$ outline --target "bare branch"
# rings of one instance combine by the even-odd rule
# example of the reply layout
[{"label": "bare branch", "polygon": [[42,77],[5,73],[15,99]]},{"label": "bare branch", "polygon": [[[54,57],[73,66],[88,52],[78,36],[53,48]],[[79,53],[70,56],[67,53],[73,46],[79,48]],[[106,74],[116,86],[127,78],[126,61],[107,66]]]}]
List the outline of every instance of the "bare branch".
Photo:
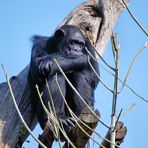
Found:
[{"label": "bare branch", "polygon": [[70,82],[65,74],[58,63],[56,59],[54,59],[54,60],[58,67],[60,71],[70,86],[80,98],[83,102],[90,110],[93,114],[100,122],[101,124],[105,126],[105,127],[109,129],[109,126],[105,124],[105,123],[101,121],[95,113],[89,105],[88,107],[88,104],[86,102],[79,93],[74,87],[71,82]]},{"label": "bare branch", "polygon": [[15,99],[14,94],[12,90],[12,88],[7,74],[5,69],[3,65],[2,66],[6,80],[11,94],[12,98],[13,101],[18,114],[22,122],[26,128],[27,130],[36,142],[40,144],[43,148],[48,148],[39,140],[37,139],[39,138],[36,138],[26,123],[23,117],[22,116],[17,104]]},{"label": "bare branch", "polygon": [[144,33],[147,37],[148,35],[148,33],[141,24],[136,18],[130,10],[127,5],[125,1],[123,0],[122,1],[128,12],[132,18],[139,27]]}]

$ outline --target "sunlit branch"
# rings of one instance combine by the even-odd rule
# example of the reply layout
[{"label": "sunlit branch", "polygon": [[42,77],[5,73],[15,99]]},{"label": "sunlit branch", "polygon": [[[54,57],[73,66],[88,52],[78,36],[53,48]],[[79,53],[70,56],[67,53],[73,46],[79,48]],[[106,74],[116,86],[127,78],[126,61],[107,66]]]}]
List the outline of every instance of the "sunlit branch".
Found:
[{"label": "sunlit branch", "polygon": [[93,114],[100,122],[101,124],[108,128],[110,128],[110,127],[100,120],[98,117],[91,108],[82,97],[72,84],[68,79],[67,77],[58,63],[56,59],[54,59],[54,60],[58,67],[60,71],[64,77],[65,79],[71,87],[80,98],[83,102],[89,109]]},{"label": "sunlit branch", "polygon": [[136,103],[134,103],[128,107],[125,112],[121,114],[121,117],[125,116],[128,112],[136,106]]},{"label": "sunlit branch", "polygon": [[[125,83],[119,78],[117,79],[123,84],[136,96],[145,102],[148,103],[148,99],[147,101],[145,98],[138,94],[138,93]],[[114,77],[115,75],[111,72],[105,68],[101,65],[100,65],[104,70]]]},{"label": "sunlit branch", "polygon": [[[77,120],[81,121],[73,112],[70,108],[65,98],[60,86],[58,81],[57,78],[57,74],[56,76],[56,82],[59,90],[61,94],[65,104],[69,111],[71,115],[75,121],[75,122],[82,131],[90,138],[97,144],[100,145],[97,141],[92,138],[91,135],[88,134],[80,125],[77,121]],[[89,127],[91,130],[92,131],[94,132],[95,131],[88,126],[85,127]],[[83,121],[82,120],[82,122],[83,122]]]},{"label": "sunlit branch", "polygon": [[123,109],[121,109],[117,118],[114,129],[115,130],[118,122],[121,116]]},{"label": "sunlit branch", "polygon": [[98,78],[104,87],[108,90],[113,93],[113,90],[108,87],[100,78],[100,77],[95,70],[90,61],[89,57],[88,56],[88,61],[90,66],[95,74]]},{"label": "sunlit branch", "polygon": [[[56,117],[55,116],[55,112],[53,115],[53,112],[50,106],[49,107],[50,109],[48,110],[45,105],[43,101],[42,100],[41,94],[37,85],[36,86],[37,92],[42,106],[44,110],[47,115],[47,116],[50,120],[51,121],[55,123],[56,124],[51,125],[51,124],[49,125],[54,126],[54,130],[52,130],[55,137],[58,139],[58,134],[56,125],[59,123],[57,123],[58,121]],[[50,112],[48,111],[50,110]],[[50,123],[49,121],[48,123]]]},{"label": "sunlit branch", "polygon": [[12,99],[14,103],[16,110],[22,122],[27,130],[36,142],[40,144],[43,148],[48,148],[39,140],[37,139],[39,138],[36,138],[26,123],[22,116],[17,104],[15,99],[14,94],[12,90],[12,88],[10,82],[8,78],[8,76],[5,69],[3,65],[2,66],[6,80],[10,91],[10,93],[12,97]]},{"label": "sunlit branch", "polygon": [[[56,112],[56,111],[53,101],[53,97],[52,97],[50,89],[48,83],[47,79],[45,79],[47,89],[48,89],[49,96],[50,98],[51,106],[52,106],[55,117],[57,117]],[[49,106],[50,106],[50,105],[49,104]]]},{"label": "sunlit branch", "polygon": [[[127,82],[125,82],[118,77],[118,80],[122,83],[122,87],[123,87],[123,85],[127,87],[131,92],[139,98],[146,102],[147,104],[148,102],[148,100],[143,97],[140,95],[134,90],[129,86],[125,83]],[[116,75],[114,74],[108,70],[102,65],[99,63],[100,66],[107,72],[114,77]],[[88,54],[97,62],[98,62],[97,59],[89,52],[87,52],[91,54]],[[146,45],[145,43],[144,47],[147,48],[145,47]],[[120,93],[119,91],[118,93]],[[123,89],[124,88],[122,88],[122,89]],[[121,91],[121,90],[120,89],[120,91]]]},{"label": "sunlit branch", "polygon": [[132,18],[140,28],[144,33],[147,37],[148,35],[148,33],[141,24],[132,13],[128,7],[125,1],[123,0],[122,1],[128,12]]},{"label": "sunlit branch", "polygon": [[[115,69],[107,63],[99,53],[97,49],[96,51],[95,47],[94,49],[96,53],[105,65],[110,68],[110,69],[114,71]],[[85,47],[86,50],[90,53],[88,49]]]},{"label": "sunlit branch", "polygon": [[124,82],[122,85],[122,86],[119,92],[117,93],[120,93],[122,91],[127,80],[132,68],[136,61],[144,50],[147,46],[147,44],[146,42],[143,46],[138,52],[132,61],[130,65],[125,78],[123,82]]},{"label": "sunlit branch", "polygon": [[[117,99],[118,95],[118,83],[119,71],[120,55],[120,48],[118,48],[119,46],[117,48],[117,40],[114,39],[117,39],[113,36],[112,40],[113,48],[113,52],[115,52],[115,69],[114,84],[113,99],[112,104],[112,108],[111,123],[111,134],[110,138],[112,143],[115,143],[115,133],[116,135],[114,128],[115,130],[115,126],[117,122],[115,121],[117,121],[116,116]],[[116,147],[112,144],[110,144],[110,146],[111,148],[115,148]]]},{"label": "sunlit branch", "polygon": [[[81,124],[78,124],[77,120],[78,121],[84,125],[86,127],[93,132],[102,139],[110,143],[111,143],[111,141],[107,139],[102,136],[97,132],[91,128],[85,123],[77,117],[73,111],[71,109],[68,104],[62,91],[58,81],[57,78],[57,74],[56,77],[56,82],[58,87],[63,99],[65,104],[69,111],[71,116],[72,116],[76,123],[80,128],[82,128],[80,125]],[[100,144],[89,135],[86,136],[88,136],[96,143],[102,147],[103,148],[104,148],[104,146]],[[120,147],[119,146],[115,144],[116,147]],[[86,132],[82,130],[84,129],[81,129],[84,133]]]},{"label": "sunlit branch", "polygon": [[[52,122],[54,123],[50,126],[54,126],[54,130],[52,130],[55,134],[54,135],[59,142],[60,136],[60,134],[59,129],[61,131],[63,135],[66,139],[71,145],[73,148],[76,148],[67,135],[65,131],[66,130],[63,130],[60,126],[59,120],[58,120],[57,116],[55,116],[56,113],[53,114],[53,112],[49,113],[50,112],[46,112],[50,114],[47,114],[51,121]],[[40,97],[40,98],[43,108],[45,111],[48,110],[42,100],[38,87],[37,88],[38,93]],[[46,84],[49,89],[48,83]],[[50,93],[50,89],[47,91],[49,91],[49,95]],[[52,98],[52,97],[50,94],[51,99],[50,97],[51,100]],[[54,106],[51,107],[56,108]],[[54,132],[55,129],[56,132]]]}]

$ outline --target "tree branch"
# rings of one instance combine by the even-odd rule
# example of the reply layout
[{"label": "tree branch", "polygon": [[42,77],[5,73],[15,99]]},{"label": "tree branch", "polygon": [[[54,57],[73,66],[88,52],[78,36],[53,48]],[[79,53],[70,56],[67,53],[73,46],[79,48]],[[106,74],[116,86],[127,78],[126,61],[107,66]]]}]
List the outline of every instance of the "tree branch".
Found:
[{"label": "tree branch", "polygon": [[[90,0],[86,2],[81,4],[70,13],[63,21],[58,27],[65,24],[70,24],[75,25],[81,28],[86,36],[88,37],[96,48],[100,55],[102,55],[104,50],[107,45],[116,22],[117,22],[118,17],[124,8],[124,6],[118,1],[120,0]],[[9,90],[7,85],[5,82],[0,84],[0,113],[1,111],[0,118],[0,143],[1,147],[10,148],[8,147],[14,148],[20,139],[20,136],[22,142],[27,138],[28,134],[27,131],[22,138],[20,135],[20,131],[22,126],[22,123],[15,109]],[[23,93],[25,89],[25,87],[27,83],[27,76],[29,68],[29,65],[27,65],[18,76],[15,76],[10,79],[10,81],[14,94],[16,101],[25,121],[26,121],[27,125],[32,129],[36,126],[37,122],[35,114],[31,109],[30,100],[30,96],[29,91],[25,94],[25,98],[22,98]],[[125,2],[127,3],[130,1],[128,0]]]}]

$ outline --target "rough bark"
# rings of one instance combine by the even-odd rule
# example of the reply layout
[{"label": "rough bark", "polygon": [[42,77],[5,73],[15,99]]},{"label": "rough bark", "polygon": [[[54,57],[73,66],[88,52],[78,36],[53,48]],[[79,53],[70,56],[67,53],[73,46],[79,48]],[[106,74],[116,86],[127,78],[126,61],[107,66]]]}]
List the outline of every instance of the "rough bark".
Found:
[{"label": "rough bark", "polygon": [[[84,148],[87,143],[89,139],[89,138],[88,134],[89,135],[91,136],[93,132],[93,131],[88,128],[83,124],[82,124],[79,120],[78,125],[76,125],[73,132],[75,139],[73,142],[76,147],[80,148]],[[84,122],[87,126],[94,130],[95,130],[96,127],[98,123],[98,120],[87,107],[85,107],[80,116],[79,119]],[[98,110],[95,110],[96,115],[99,117],[100,117],[100,114]],[[82,130],[82,129],[85,131],[84,133]],[[88,135],[85,134],[87,133]]]},{"label": "rough bark", "polygon": [[[103,52],[109,40],[114,27],[118,17],[124,8],[122,4],[117,0],[90,0],[86,2],[81,4],[70,13],[63,21],[59,26],[63,25],[64,24],[70,24],[75,25],[81,28],[85,34],[91,41],[94,45],[100,54],[103,54]],[[28,133],[21,133],[23,127],[19,117],[14,106],[7,84],[5,82],[0,84],[0,147],[11,148],[9,147],[14,148],[16,144],[19,140],[20,139],[24,141],[28,135]],[[33,129],[37,123],[35,114],[32,112],[29,99],[29,94],[27,94],[23,100],[22,97],[21,97],[23,93],[25,88],[25,84],[27,83],[27,75],[29,67],[29,66],[25,67],[19,75],[15,77],[12,77],[10,81],[15,95],[16,100],[19,106],[21,112],[26,122],[31,129]],[[127,3],[130,0],[126,0]]]}]

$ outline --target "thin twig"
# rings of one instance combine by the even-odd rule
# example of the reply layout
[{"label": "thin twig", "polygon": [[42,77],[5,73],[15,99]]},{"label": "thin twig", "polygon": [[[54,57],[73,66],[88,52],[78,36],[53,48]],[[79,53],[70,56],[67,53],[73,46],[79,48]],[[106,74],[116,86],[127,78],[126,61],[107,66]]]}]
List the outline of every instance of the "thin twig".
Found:
[{"label": "thin twig", "polygon": [[114,52],[115,46],[114,40],[113,37],[114,39],[114,34],[112,32],[111,41],[112,45],[111,43],[112,47],[112,50],[114,62],[115,64],[115,50]]},{"label": "thin twig", "polygon": [[[114,84],[113,99],[112,104],[112,108],[111,123],[111,134],[110,138],[112,143],[115,143],[115,134],[116,134],[114,130],[116,122],[116,115],[115,117],[116,113],[117,102],[118,88],[118,83],[119,71],[120,55],[120,48],[117,47],[117,40],[115,40],[115,36],[113,36],[112,41],[113,46],[113,50],[115,53],[115,71]],[[110,144],[110,146],[111,148],[115,148],[116,147],[112,144]]]},{"label": "thin twig", "polygon": [[128,7],[125,1],[123,0],[122,1],[128,12],[132,18],[140,28],[144,33],[147,37],[148,35],[148,33],[141,24],[132,13]]},{"label": "thin twig", "polygon": [[[48,89],[49,95],[51,100],[52,106],[54,113],[54,115],[58,122],[58,127],[60,131],[61,131],[65,138],[70,144],[73,148],[75,148],[75,146],[72,142],[67,135],[67,134],[64,129],[62,123],[60,122],[62,124],[59,124],[60,119],[59,121],[56,113],[56,110],[54,105],[53,98],[51,94],[51,93],[48,83],[47,78],[46,80],[46,85]],[[59,135],[60,138],[60,133],[58,133]],[[56,75],[57,77],[57,74]],[[56,126],[56,125],[55,124],[55,126]],[[61,125],[61,126],[60,127],[60,125]]]},{"label": "thin twig", "polygon": [[[51,121],[55,123],[58,122],[57,119],[57,117],[56,119],[53,113],[53,112],[51,108],[49,113],[49,111],[46,107],[43,101],[42,102],[42,97],[40,92],[38,86],[36,85],[37,92],[42,106],[44,110],[48,117],[48,119],[49,117]],[[53,124],[54,127],[53,132],[54,136],[58,139],[58,137],[57,134],[58,136],[56,128],[58,127],[54,126],[57,124]],[[55,131],[54,132],[54,130],[55,130]]]},{"label": "thin twig", "polygon": [[[88,56],[88,60],[89,64],[94,72],[95,74],[98,78],[104,87],[110,91],[113,92],[113,90],[108,87],[107,84],[104,83],[103,80],[102,81],[99,75],[98,75],[96,71],[92,65],[90,61],[90,58]],[[87,52],[93,59],[94,60],[97,62],[98,62],[96,58],[91,54],[87,48],[84,49],[87,51]]]},{"label": "thin twig", "polygon": [[[51,112],[51,113],[48,112],[50,111],[46,112],[50,114],[48,114],[47,114],[51,121],[55,124],[53,124],[55,130],[57,131],[55,132],[53,131],[55,134],[56,139],[59,140],[60,135],[59,137],[60,132],[57,132],[60,130],[61,131],[63,135],[66,139],[71,145],[72,147],[76,148],[69,138],[66,134],[65,129],[64,131],[62,127],[60,127],[59,119],[58,121],[57,114],[55,117],[55,113]],[[43,102],[39,91],[38,86],[37,88],[38,94],[40,98],[40,100],[42,104],[43,108],[45,111],[48,110]],[[48,83],[46,84],[49,89]],[[51,98],[49,99],[53,99],[52,98],[50,95]],[[54,109],[54,106],[53,107]]]},{"label": "thin twig", "polygon": [[93,114],[100,122],[101,124],[105,126],[105,127],[109,129],[110,127],[100,120],[98,117],[91,108],[82,97],[80,94],[75,88],[69,80],[62,69],[58,63],[56,59],[54,59],[54,60],[60,71],[64,77],[65,79],[71,87],[80,98],[83,102],[90,110]]},{"label": "thin twig", "polygon": [[[148,103],[148,100],[147,100],[143,97],[140,95],[134,90],[124,82],[123,83],[123,79],[122,81],[118,76],[118,79],[122,84],[123,85],[127,87],[132,93],[145,102]],[[116,75],[114,74],[108,70],[102,65],[99,63],[100,66],[107,72],[114,77]],[[90,52],[90,56],[93,57],[94,60],[98,62],[92,54]],[[146,45],[146,44],[145,43],[145,45]],[[145,46],[145,48],[146,48],[146,47]]]},{"label": "thin twig", "polygon": [[115,130],[118,122],[121,116],[121,114],[123,110],[124,109],[121,109],[117,118],[116,123],[114,129]]},{"label": "thin twig", "polygon": [[[123,82],[124,81],[119,78],[117,79],[123,84],[136,96],[145,102],[148,103],[148,99],[147,101],[145,98],[138,94],[138,93],[125,83]],[[110,74],[110,75],[115,76],[114,74],[105,68],[101,65],[100,65],[104,70]]]},{"label": "thin twig", "polygon": [[[53,97],[52,97],[50,89],[48,83],[47,79],[45,79],[47,89],[49,94],[50,100],[53,110],[55,116],[57,119],[56,111],[53,100]],[[50,105],[49,104],[49,106],[50,106]]]},{"label": "thin twig", "polygon": [[[123,81],[123,80],[120,79],[119,76],[118,79],[122,83],[122,85],[126,86],[133,94],[136,95],[138,98],[142,99],[144,102],[148,103],[148,100],[143,97],[137,93],[135,90],[132,89],[130,86],[127,85],[126,82]],[[104,66],[99,63],[100,66],[101,66],[104,70],[114,77],[116,75],[112,73],[113,73],[106,69]],[[91,56],[95,61],[98,62],[98,60],[90,52],[88,52],[90,56]],[[146,48],[147,47],[147,42],[144,45],[143,47]],[[114,46],[112,45],[112,47]],[[88,51],[88,49],[86,51]],[[100,79],[100,78],[99,78]],[[123,87],[123,86],[122,86]],[[122,88],[123,89],[123,88]],[[119,92],[118,93],[119,93]]]},{"label": "thin twig", "polygon": [[121,89],[120,90],[119,92],[118,90],[118,94],[122,91],[127,80],[132,68],[136,61],[142,53],[147,46],[147,41],[143,46],[138,52],[132,61],[129,67],[125,78],[123,82],[124,82],[122,85]]},{"label": "thin twig", "polygon": [[128,107],[125,112],[121,114],[121,117],[125,116],[128,112],[136,106],[136,103],[134,103]]},{"label": "thin twig", "polygon": [[[75,114],[71,109],[68,104],[62,91],[58,81],[57,79],[57,75],[56,78],[56,82],[58,87],[63,99],[65,104],[69,111],[71,116],[72,116],[78,126],[81,126],[79,125],[78,124],[77,120],[80,122],[86,127],[93,132],[102,139],[110,143],[111,143],[111,141],[107,139],[102,136],[97,132],[90,127],[76,116]],[[103,147],[104,147],[104,146],[100,144],[98,142],[97,143],[95,139],[94,141],[94,139],[90,137],[94,142]],[[116,145],[116,144],[114,145],[118,147],[120,147]]]},{"label": "thin twig", "polygon": [[27,130],[36,142],[44,148],[47,148],[40,140],[36,138],[26,123],[22,116],[17,104],[15,99],[14,94],[12,90],[12,88],[10,82],[8,78],[8,76],[5,69],[3,65],[2,66],[6,80],[10,91],[10,93],[12,97],[12,99],[14,103],[16,110],[22,122]]},{"label": "thin twig", "polygon": [[106,62],[106,60],[104,60],[104,59],[94,47],[96,53],[105,65],[110,68],[110,69],[114,71],[115,69]]},{"label": "thin twig", "polygon": [[88,56],[88,62],[91,68],[100,81],[104,87],[108,90],[113,93],[113,90],[108,87],[101,79],[100,77],[95,70],[90,61],[90,58]]},{"label": "thin twig", "polygon": [[[91,44],[93,47],[95,51],[98,56],[107,67],[114,71],[114,68],[107,63],[105,59],[104,61],[104,59],[100,54],[98,51],[98,49],[97,51],[93,44],[90,38],[89,39],[89,35],[88,34],[88,39]],[[88,50],[86,51],[90,51],[87,49],[87,47],[84,48]]]},{"label": "thin twig", "polygon": [[[75,121],[75,122],[84,133],[96,143],[99,145],[101,145],[96,141],[85,131],[84,130],[79,124],[77,121],[78,118],[80,122],[81,120],[77,117],[76,119],[76,116],[71,109],[68,104],[62,91],[58,81],[57,78],[57,74],[56,77],[56,82],[59,90],[62,96],[63,100],[71,115]],[[94,131],[93,129],[92,131]],[[75,115],[75,116],[74,117],[74,115]],[[83,121],[82,120],[82,122],[83,122]],[[88,126],[87,125],[87,127],[88,127]]]},{"label": "thin twig", "polygon": [[114,35],[113,40],[115,55],[115,68],[116,66],[115,71],[114,84],[113,99],[113,103],[112,110],[113,108],[112,112],[112,116],[114,116],[116,112],[116,105],[118,90],[118,84],[119,70],[120,56],[120,48],[117,47],[117,41],[115,41],[115,37]]}]

